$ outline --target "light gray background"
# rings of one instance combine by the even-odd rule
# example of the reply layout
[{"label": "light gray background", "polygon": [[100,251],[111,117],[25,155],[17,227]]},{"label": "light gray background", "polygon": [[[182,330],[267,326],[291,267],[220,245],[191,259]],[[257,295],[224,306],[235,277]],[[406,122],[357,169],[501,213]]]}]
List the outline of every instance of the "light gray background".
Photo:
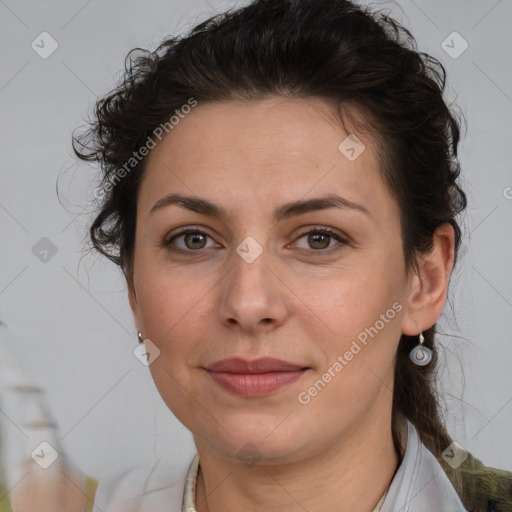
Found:
[{"label": "light gray background", "polygon": [[[164,406],[146,369],[132,353],[138,343],[121,273],[110,263],[92,255],[81,259],[88,216],[87,204],[98,179],[94,169],[82,164],[77,168],[71,154],[70,139],[72,130],[80,126],[96,99],[111,89],[129,50],[136,46],[153,49],[164,36],[183,32],[216,11],[242,3],[212,0],[176,1],[72,1],[0,0],[0,70],[1,164],[0,215],[2,243],[0,285],[1,344],[9,352],[0,359],[0,377],[21,381],[6,358],[17,358],[30,383],[44,388],[64,448],[81,469],[98,478],[151,460],[158,454],[190,458],[195,453],[191,435]],[[464,250],[451,284],[450,304],[446,304],[441,340],[447,356],[442,368],[442,387],[449,413],[448,424],[451,434],[462,446],[491,466],[512,469],[512,336],[509,322],[512,315],[511,231],[512,207],[512,174],[510,170],[510,120],[512,112],[512,88],[510,67],[512,0],[461,0],[375,2],[374,5],[387,8],[414,33],[420,48],[441,59],[449,72],[449,94],[466,114],[470,128],[461,145],[461,160],[469,207],[464,222]],[[28,446],[18,409],[3,389],[0,419],[10,446]],[[30,46],[43,30],[49,32],[60,46],[48,59],[42,59]],[[440,45],[455,30],[470,44],[467,50],[455,60]],[[46,262],[40,261],[31,250],[42,237],[50,238],[58,252]],[[58,201],[55,186],[58,176],[63,205]]]}]

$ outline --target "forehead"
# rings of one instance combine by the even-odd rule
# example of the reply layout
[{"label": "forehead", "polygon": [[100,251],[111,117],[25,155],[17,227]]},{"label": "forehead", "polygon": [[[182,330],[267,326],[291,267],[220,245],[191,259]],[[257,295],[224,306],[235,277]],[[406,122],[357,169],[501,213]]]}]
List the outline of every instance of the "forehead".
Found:
[{"label": "forehead", "polygon": [[234,206],[251,206],[259,210],[272,203],[330,192],[338,192],[349,199],[365,202],[390,199],[379,170],[379,161],[374,141],[369,136],[359,139],[364,145],[358,143],[336,118],[330,106],[319,100],[270,98],[262,100],[200,103],[176,125],[149,154],[139,197],[139,208],[147,213],[156,201],[166,193],[173,192],[231,199]]}]

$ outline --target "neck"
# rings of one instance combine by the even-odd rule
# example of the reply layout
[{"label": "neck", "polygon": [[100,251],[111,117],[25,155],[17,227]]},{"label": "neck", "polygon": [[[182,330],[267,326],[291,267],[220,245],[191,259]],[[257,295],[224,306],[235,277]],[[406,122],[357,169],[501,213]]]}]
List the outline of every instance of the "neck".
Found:
[{"label": "neck", "polygon": [[206,445],[196,442],[200,459],[196,496],[196,512],[259,512],[263,510],[273,512],[303,512],[307,510],[335,510],[339,512],[372,511],[392,480],[400,461],[400,455],[396,453],[393,443],[390,418],[371,418],[364,426],[359,425],[325,450],[298,462],[277,465],[260,461],[253,466],[248,467],[236,460],[221,457]]}]

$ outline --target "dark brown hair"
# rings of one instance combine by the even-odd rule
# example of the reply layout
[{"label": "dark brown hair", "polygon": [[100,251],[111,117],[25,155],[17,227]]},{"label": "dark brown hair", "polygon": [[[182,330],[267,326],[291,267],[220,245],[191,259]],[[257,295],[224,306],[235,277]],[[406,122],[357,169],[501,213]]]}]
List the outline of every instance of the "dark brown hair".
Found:
[{"label": "dark brown hair", "polygon": [[[87,130],[74,137],[74,150],[81,159],[99,162],[102,168],[102,184],[107,192],[101,194],[101,204],[89,232],[93,247],[121,268],[130,283],[132,278],[137,196],[146,158],[137,163],[113,186],[106,186],[139,148],[154,135],[154,130],[193,98],[199,103],[235,99],[250,101],[272,96],[325,100],[347,118],[349,105],[363,113],[368,130],[378,143],[382,174],[400,208],[403,248],[407,270],[417,265],[416,256],[432,249],[434,229],[447,221],[454,227],[456,256],[461,240],[461,231],[455,217],[466,208],[466,195],[457,183],[460,171],[457,156],[460,121],[444,100],[445,70],[435,58],[416,50],[415,41],[409,31],[385,14],[374,13],[347,0],[261,0],[210,18],[196,26],[187,36],[166,39],[153,53],[134,49],[129,55],[123,79],[115,90],[97,102],[93,121]],[[424,332],[425,344],[434,351],[434,358],[428,366],[418,367],[409,360],[409,352],[418,342],[417,337],[402,335],[396,357],[393,409],[393,436],[396,449],[400,452],[396,422],[397,414],[402,413],[416,426],[424,443],[437,457],[452,442],[445,429],[436,393],[435,374],[437,355],[434,326]]]}]

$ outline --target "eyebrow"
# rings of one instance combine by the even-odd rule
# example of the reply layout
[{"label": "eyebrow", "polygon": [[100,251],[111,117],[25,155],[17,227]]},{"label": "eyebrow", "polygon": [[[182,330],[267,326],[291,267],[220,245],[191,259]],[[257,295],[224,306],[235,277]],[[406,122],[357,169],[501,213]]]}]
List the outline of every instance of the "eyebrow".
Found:
[{"label": "eyebrow", "polygon": [[[273,217],[275,221],[279,221],[310,212],[319,210],[323,210],[332,208],[345,209],[349,209],[361,212],[371,217],[369,210],[363,205],[349,200],[337,195],[332,194],[322,197],[286,203],[275,209],[273,213]],[[160,210],[171,205],[176,205],[180,207],[200,214],[219,218],[224,220],[229,217],[227,211],[221,206],[203,198],[188,196],[176,193],[172,193],[158,200],[151,209],[149,213],[151,215]]]}]

